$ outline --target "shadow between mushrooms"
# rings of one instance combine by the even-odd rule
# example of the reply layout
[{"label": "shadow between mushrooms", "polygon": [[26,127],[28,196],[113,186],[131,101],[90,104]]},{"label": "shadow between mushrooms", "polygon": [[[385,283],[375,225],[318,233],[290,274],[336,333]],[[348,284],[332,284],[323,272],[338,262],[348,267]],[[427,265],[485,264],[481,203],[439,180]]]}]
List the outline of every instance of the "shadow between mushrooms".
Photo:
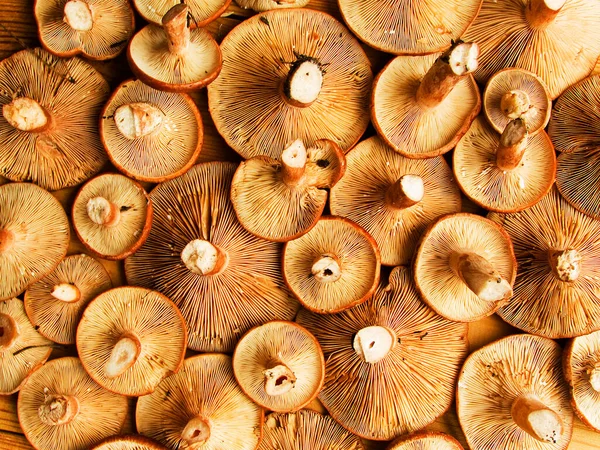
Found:
[{"label": "shadow between mushrooms", "polygon": [[401,437],[391,443],[387,450],[464,450],[460,443],[450,435],[444,433],[423,431],[407,436]]},{"label": "shadow between mushrooms", "polygon": [[146,437],[138,435],[124,435],[122,436],[118,436],[110,437],[91,449],[92,450],[167,450],[167,448]]},{"label": "shadow between mushrooms", "polygon": [[[231,3],[231,0],[186,0],[185,3],[189,9],[190,19],[190,27],[202,27],[217,19],[224,13]],[[133,0],[135,7],[141,16],[148,22],[158,25],[162,24],[161,20],[170,8],[184,2],[180,0]]]}]

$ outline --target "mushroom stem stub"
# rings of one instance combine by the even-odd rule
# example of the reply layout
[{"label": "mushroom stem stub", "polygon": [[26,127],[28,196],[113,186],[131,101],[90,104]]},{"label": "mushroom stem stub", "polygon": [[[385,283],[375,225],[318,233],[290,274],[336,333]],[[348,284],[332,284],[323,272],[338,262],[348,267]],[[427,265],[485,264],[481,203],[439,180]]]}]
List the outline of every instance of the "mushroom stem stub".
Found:
[{"label": "mushroom stem stub", "polygon": [[282,178],[285,184],[292,186],[298,184],[304,175],[307,159],[307,151],[301,139],[298,139],[288,146],[286,147],[281,156],[281,168]]},{"label": "mushroom stem stub", "polygon": [[568,249],[566,250],[551,250],[549,253],[549,263],[554,274],[558,279],[564,282],[570,282],[574,281],[579,277],[581,270],[581,255],[576,249]]},{"label": "mushroom stem stub", "polygon": [[188,421],[181,434],[181,439],[187,443],[190,448],[196,448],[196,446],[205,442],[210,438],[211,431],[210,424],[207,419],[197,416]]},{"label": "mushroom stem stub", "polygon": [[0,230],[0,253],[10,248],[14,242],[15,238],[14,233],[8,230],[4,229],[5,230]]},{"label": "mushroom stem stub", "polygon": [[105,375],[110,379],[118,377],[134,365],[138,358],[141,350],[141,342],[137,337],[130,335],[125,335],[119,339],[113,348],[110,356],[105,366]]},{"label": "mushroom stem stub", "polygon": [[520,428],[536,439],[544,442],[555,443],[561,438],[563,431],[563,426],[562,421],[559,415],[540,401],[535,396],[525,394],[517,398],[513,403],[511,407],[511,414],[514,421]]},{"label": "mushroom stem stub", "polygon": [[181,259],[190,271],[199,275],[214,275],[223,271],[226,267],[228,262],[228,255],[218,247],[205,240],[196,239],[189,242],[183,250],[181,254]]},{"label": "mushroom stem stub", "polygon": [[590,376],[589,381],[592,387],[595,391],[600,393],[600,363],[597,363],[594,368],[590,370],[589,374]]},{"label": "mushroom stem stub", "polygon": [[103,225],[107,227],[112,227],[117,225],[120,220],[120,208],[116,205],[103,197],[95,197],[88,200],[86,207],[88,216],[90,220],[98,225]]},{"label": "mushroom stem stub", "polygon": [[314,262],[311,268],[311,272],[317,281],[324,283],[334,282],[341,278],[342,274],[338,258],[333,255],[325,254],[318,257]]},{"label": "mushroom stem stub", "polygon": [[359,330],[354,337],[353,347],[358,356],[365,362],[372,364],[376,363],[385,358],[390,351],[394,348],[396,341],[396,334],[388,328],[383,326],[369,326]]},{"label": "mushroom stem stub", "polygon": [[49,125],[49,117],[46,111],[37,101],[27,97],[20,97],[15,99],[10,103],[3,105],[2,111],[5,119],[11,126],[21,131],[30,132],[42,132]]},{"label": "mushroom stem stub", "polygon": [[483,257],[474,253],[461,253],[455,252],[450,257],[450,263],[451,267],[473,293],[484,301],[495,302],[507,299],[512,295],[512,288],[509,282],[502,277],[495,269],[492,264]]},{"label": "mushroom stem stub", "polygon": [[292,106],[303,107],[309,107],[318,97],[322,88],[323,80],[323,70],[316,59],[305,56],[300,56],[292,65],[283,86],[284,93],[286,98]]},{"label": "mushroom stem stub", "polygon": [[85,1],[77,0],[69,0],[64,7],[64,22],[68,24],[74,31],[88,31],[92,29],[93,25],[93,16],[89,5]]},{"label": "mushroom stem stub", "polygon": [[503,95],[500,102],[500,108],[504,115],[511,120],[519,118],[528,112],[531,106],[529,95],[525,91],[519,90],[511,90]]},{"label": "mushroom stem stub", "polygon": [[188,15],[189,11],[187,5],[180,3],[171,8],[163,17],[162,20],[163,27],[167,35],[169,51],[175,54],[181,54],[187,50],[190,39],[190,31],[188,27]]},{"label": "mushroom stem stub", "polygon": [[566,2],[566,0],[530,0],[530,1],[526,8],[525,13],[526,18],[530,26],[535,27],[542,27],[553,21]]},{"label": "mushroom stem stub", "polygon": [[148,135],[159,129],[162,124],[165,117],[164,113],[158,108],[152,104],[139,102],[140,103],[131,103],[119,106],[114,113],[114,118],[115,124],[120,133],[126,138],[132,140]]},{"label": "mushroom stem stub", "polygon": [[75,285],[68,283],[62,283],[53,287],[53,291],[51,293],[52,296],[58,300],[62,301],[66,303],[73,303],[79,301],[81,297],[81,293],[79,289]]},{"label": "mushroom stem stub", "polygon": [[424,196],[424,183],[422,178],[416,175],[412,175],[408,174],[403,176],[390,186],[386,192],[386,202],[391,206],[398,209],[404,209],[413,206],[421,201]]},{"label": "mushroom stem stub", "polygon": [[496,153],[496,164],[499,169],[505,171],[513,170],[518,167],[524,155],[527,146],[528,138],[527,128],[524,120],[520,119],[515,119],[507,124],[500,138],[500,141]]},{"label": "mushroom stem stub", "polygon": [[290,391],[295,385],[297,379],[294,373],[291,369],[281,362],[264,371],[264,375],[265,381],[264,385],[267,395],[274,396],[282,395]]},{"label": "mushroom stem stub", "polygon": [[10,316],[4,313],[0,313],[0,349],[6,349],[10,348],[19,337],[19,328],[17,322]]},{"label": "mushroom stem stub", "polygon": [[38,409],[38,415],[41,421],[46,425],[55,426],[67,424],[75,418],[79,411],[79,402],[76,397],[63,395],[45,395],[45,399],[42,405]]}]

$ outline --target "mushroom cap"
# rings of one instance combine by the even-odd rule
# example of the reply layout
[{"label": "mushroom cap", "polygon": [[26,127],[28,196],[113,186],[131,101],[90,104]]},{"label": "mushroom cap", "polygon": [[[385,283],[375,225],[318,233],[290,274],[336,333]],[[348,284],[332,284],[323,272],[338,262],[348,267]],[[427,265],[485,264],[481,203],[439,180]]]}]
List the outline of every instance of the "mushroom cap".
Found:
[{"label": "mushroom cap", "polygon": [[[316,397],[323,385],[325,364],[321,348],[315,337],[305,329],[296,323],[280,321],[272,321],[263,325],[259,325],[246,333],[240,340],[233,355],[233,368],[236,379],[241,388],[253,401],[267,410],[279,412],[288,412],[295,411],[304,407]],[[265,388],[266,371],[279,365],[283,365],[292,372],[295,378],[292,389],[280,395],[270,395]]]},{"label": "mushroom cap", "polygon": [[70,237],[68,219],[60,203],[49,193],[36,185],[25,183],[11,183],[0,186],[0,271],[2,278],[0,285],[0,300],[5,300],[21,294],[28,286],[50,273],[66,255]]},{"label": "mushroom cap", "polygon": [[297,8],[301,8],[306,6],[309,2],[309,0],[240,0],[236,0],[236,2],[241,8],[246,9],[251,9],[255,11],[260,12],[276,9]]},{"label": "mushroom cap", "polygon": [[[294,140],[301,139],[307,147],[312,147],[317,139],[331,139],[345,152],[359,140],[369,124],[368,102],[372,81],[371,64],[359,43],[345,27],[332,17],[322,12],[308,9],[274,10],[259,14],[244,21],[228,34],[221,44],[224,62],[220,77],[208,87],[209,108],[217,129],[229,145],[244,158],[266,155],[276,159],[280,157],[281,149]],[[282,88],[290,71],[298,62],[308,57],[313,59],[323,72],[322,85],[318,98],[308,107],[297,107],[288,102]]]},{"label": "mushroom cap", "polygon": [[[136,182],[120,174],[103,174],[87,182],[79,191],[73,203],[72,214],[73,227],[79,239],[88,250],[102,258],[112,260],[124,259],[139,249],[145,241],[150,232],[152,221],[152,201],[142,186]],[[119,219],[115,226],[108,226],[94,222],[88,212],[90,201],[99,197],[106,199],[119,210]]]},{"label": "mushroom cap", "polygon": [[133,34],[135,26],[134,13],[128,0],[113,0],[106,2],[95,0],[77,0],[89,11],[91,22],[91,29],[80,31],[70,25],[66,19],[65,8],[66,2],[62,0],[35,0],[34,7],[34,13],[38,28],[40,41],[46,50],[60,57],[70,57],[79,54],[94,60],[104,60],[114,58],[125,49],[129,40]]},{"label": "mushroom cap", "polygon": [[398,55],[420,55],[442,51],[450,47],[451,43],[459,39],[475,18],[481,6],[482,0],[454,0],[443,2],[436,0],[413,0],[408,2],[401,0],[337,0],[344,20],[352,31],[365,43],[381,51]]},{"label": "mushroom cap", "polygon": [[210,433],[202,448],[208,450],[226,449],[255,450],[261,438],[264,415],[263,410],[246,396],[236,382],[232,367],[231,357],[223,354],[208,353],[187,358],[179,372],[163,380],[154,393],[141,397],[138,401],[136,411],[136,424],[139,432],[156,440],[172,449],[185,448],[195,448],[186,445],[181,436],[188,422],[195,417],[201,418],[208,426]]},{"label": "mushroom cap", "polygon": [[[189,7],[191,19],[190,22],[190,27],[203,27],[221,16],[230,5],[231,0],[186,0],[185,3]],[[133,3],[139,14],[147,21],[157,25],[161,25],[162,18],[168,11],[172,7],[180,3],[184,3],[179,0],[133,0]]]},{"label": "mushroom cap", "polygon": [[[127,80],[119,85],[103,109],[100,124],[100,137],[109,157],[118,170],[137,180],[155,183],[171,179],[184,173],[195,163],[201,150],[203,141],[203,123],[198,109],[192,99],[186,94],[164,92],[152,88],[137,80]],[[162,115],[160,122],[152,131],[147,134],[131,139],[123,135],[116,123],[115,114],[119,108],[136,103],[144,103],[159,110]]]},{"label": "mushroom cap", "polygon": [[407,436],[402,436],[391,443],[387,450],[464,450],[461,444],[453,437],[447,434],[439,432],[431,432],[423,431]]},{"label": "mushroom cap", "polygon": [[[66,345],[75,344],[77,326],[84,310],[95,297],[112,287],[112,283],[108,273],[101,263],[89,256],[82,254],[69,256],[62,260],[53,272],[37,282],[29,286],[25,293],[24,304],[29,318],[40,334],[57,343]],[[75,301],[63,300],[52,295],[56,288],[64,284],[73,286],[79,295]]]},{"label": "mushroom cap", "polygon": [[[393,265],[410,264],[418,238],[429,223],[441,215],[458,212],[461,210],[460,190],[453,180],[452,171],[442,157],[421,160],[409,159],[395,152],[380,137],[372,137],[361,142],[346,155],[347,169],[341,180],[331,189],[330,200],[330,208],[332,214],[350,219],[365,229],[376,241],[381,253],[381,263],[385,265]],[[420,202],[408,208],[393,208],[386,200],[386,194],[392,185],[405,175],[418,175],[424,182],[424,195]]]},{"label": "mushroom cap", "polygon": [[[500,214],[492,213],[487,217],[499,223],[510,236],[513,243],[518,264],[520,268],[514,287],[514,293],[510,301],[497,312],[501,318],[510,324],[527,332],[555,339],[574,337],[600,329],[600,303],[596,293],[600,287],[600,223],[574,209],[561,197],[556,189],[552,189],[542,200],[532,207],[516,214]],[[550,252],[574,249],[581,257],[578,277],[571,281],[563,281],[554,273],[549,260]]]},{"label": "mushroom cap", "polygon": [[[470,449],[474,450],[493,449],[515,450],[519,449],[538,450],[558,450],[567,448],[572,434],[573,413],[569,404],[569,394],[563,378],[561,366],[561,347],[550,339],[524,334],[505,337],[474,352],[467,358],[460,374],[456,396],[458,418]],[[558,414],[563,424],[563,436],[555,443],[539,441],[528,434],[515,423],[511,415],[511,408],[515,399],[524,394],[534,394],[548,407]]]},{"label": "mushroom cap", "polygon": [[417,102],[416,93],[424,76],[441,55],[437,53],[423,56],[399,56],[391,60],[377,76],[373,84],[371,114],[371,119],[378,133],[395,151],[409,158],[430,158],[447,152],[453,148],[480,111],[481,105],[479,90],[471,74],[462,77],[442,102],[431,108],[424,108]]},{"label": "mushroom cap", "polygon": [[471,322],[493,314],[504,302],[484,301],[475,294],[451,267],[450,258],[455,253],[474,253],[488,260],[505,280],[512,286],[517,272],[517,263],[510,236],[497,224],[485,218],[467,213],[459,213],[441,217],[430,226],[422,236],[415,255],[414,266],[415,282],[423,301],[439,314],[451,320],[462,322]]},{"label": "mushroom cap", "polygon": [[[336,314],[316,314],[303,309],[296,320],[316,336],[323,350],[326,363],[324,388],[318,397],[334,419],[354,434],[371,440],[390,440],[400,435],[419,430],[443,414],[451,406],[455,382],[461,365],[468,352],[467,324],[448,321],[435,313],[420,300],[407,268],[399,267],[392,270],[388,286],[381,284],[373,297],[366,302],[348,311]],[[393,333],[397,339],[388,354],[378,362],[368,364],[356,353],[352,343],[357,332],[371,326],[384,327]]]},{"label": "mushroom cap", "polygon": [[324,450],[328,449],[343,450],[365,450],[361,440],[343,428],[329,416],[306,410],[302,410],[297,412],[285,414],[279,413],[271,413],[266,417],[263,429],[263,439],[256,450],[296,450],[300,448],[304,450]]},{"label": "mushroom cap", "polygon": [[528,208],[538,202],[551,188],[555,180],[556,168],[556,156],[551,142],[547,134],[542,130],[528,138],[525,152],[518,166],[511,170],[502,170],[496,163],[496,155],[501,136],[480,115],[473,123],[467,132],[456,145],[453,156],[453,168],[457,183],[465,194],[477,204],[491,211],[506,212],[515,212]]},{"label": "mushroom cap", "polygon": [[575,151],[572,153],[561,153],[557,159],[556,185],[562,197],[576,209],[589,216],[595,219],[600,219],[600,193],[598,190],[597,180],[600,179],[600,147],[593,149],[583,149]]},{"label": "mushroom cap", "polygon": [[[17,404],[18,419],[26,437],[35,449],[43,449],[53,446],[62,450],[80,450],[96,444],[103,439],[119,433],[125,422],[128,411],[128,402],[126,397],[112,393],[100,387],[84,370],[78,358],[72,357],[63,357],[48,362],[32,373],[20,391]],[[51,396],[63,396],[74,397],[78,404],[77,413],[69,423],[58,425],[49,425],[40,420],[39,409]]]},{"label": "mushroom cap", "polygon": [[[330,216],[321,218],[311,230],[301,237],[285,244],[283,252],[283,276],[288,286],[305,308],[318,313],[333,313],[342,311],[362,303],[373,294],[379,282],[380,274],[380,254],[375,240],[362,228],[348,219]],[[337,272],[330,274],[336,279],[324,277],[320,280],[315,264],[324,257],[335,261]],[[323,270],[325,274],[333,269],[325,267]]]},{"label": "mushroom cap", "polygon": [[532,135],[545,128],[550,120],[552,105],[546,86],[543,80],[533,73],[523,69],[513,68],[507,68],[495,73],[487,82],[483,95],[483,110],[489,123],[498,133],[502,133],[504,129],[511,119],[502,108],[502,101],[504,96],[512,91],[520,91],[527,94],[529,102],[528,109],[522,115],[526,122],[529,134]]},{"label": "mushroom cap", "polygon": [[15,181],[31,181],[48,190],[55,190],[76,185],[98,172],[107,161],[107,157],[98,138],[97,119],[101,109],[109,94],[109,86],[99,73],[91,66],[79,58],[61,59],[41,49],[28,49],[16,53],[0,62],[0,105],[4,107],[17,98],[29,98],[37,102],[50,115],[50,126],[42,132],[22,131],[12,126],[0,114],[0,175]]},{"label": "mushroom cap", "polygon": [[[151,193],[154,209],[154,224],[148,239],[138,252],[125,261],[125,273],[129,284],[142,286],[159,291],[175,302],[185,318],[188,329],[188,346],[197,351],[232,351],[239,338],[250,328],[270,320],[292,320],[300,306],[286,288],[281,273],[281,245],[254,237],[238,223],[229,197],[231,181],[236,168],[236,164],[223,162],[197,164],[185,174],[158,186]],[[228,254],[228,263],[221,272],[213,275],[202,275],[192,272],[182,261],[181,252],[194,240],[208,241]]]},{"label": "mushroom cap", "polygon": [[[87,306],[77,329],[77,349],[84,368],[96,382],[106,389],[123,395],[132,396],[146,395],[154,390],[161,380],[178,371],[183,363],[187,342],[187,337],[184,319],[174,303],[162,294],[147,289],[128,286],[112,289],[100,295]],[[108,374],[107,364],[111,359],[115,345],[125,336],[133,336],[141,347],[133,365],[115,377]]]},{"label": "mushroom cap", "polygon": [[106,439],[96,446],[90,450],[167,450],[167,448],[146,437],[139,435],[121,435],[115,436]]},{"label": "mushroom cap", "polygon": [[528,23],[526,11],[533,0],[508,0],[500,2],[492,0],[484,0],[478,16],[462,37],[463,40],[477,42],[480,47],[479,67],[474,74],[477,81],[484,82],[497,72],[504,68],[513,67],[529,70],[542,78],[546,84],[551,98],[555,99],[569,86],[586,77],[591,73],[600,54],[600,40],[595,36],[600,23],[600,10],[595,0],[568,0],[551,22],[537,26]]},{"label": "mushroom cap", "polygon": [[[22,300],[15,298],[0,302],[0,361],[0,395],[8,395],[18,391],[22,384],[30,373],[47,360],[52,350],[52,343],[41,335],[30,322],[26,315]],[[15,337],[9,337],[13,332],[17,332]]]}]

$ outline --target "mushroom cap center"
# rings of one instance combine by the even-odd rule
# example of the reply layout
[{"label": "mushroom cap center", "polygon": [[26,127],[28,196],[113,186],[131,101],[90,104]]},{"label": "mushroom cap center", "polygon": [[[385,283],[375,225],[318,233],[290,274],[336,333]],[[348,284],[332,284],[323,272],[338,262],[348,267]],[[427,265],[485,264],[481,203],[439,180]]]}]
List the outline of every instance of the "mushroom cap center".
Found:
[{"label": "mushroom cap center", "polygon": [[194,273],[200,275],[215,275],[222,272],[226,267],[228,263],[228,255],[222,250],[208,241],[201,239],[196,239],[191,241],[186,245],[181,253],[181,259],[189,270]]},{"label": "mushroom cap center", "polygon": [[62,284],[55,285],[51,294],[55,298],[60,301],[67,303],[73,303],[78,302],[81,297],[81,293],[79,289],[74,284],[68,283],[60,283]]},{"label": "mushroom cap center", "polygon": [[115,111],[114,116],[114,122],[119,132],[127,139],[133,140],[153,133],[159,130],[165,118],[165,114],[160,109],[154,105],[148,103],[139,102],[135,103],[131,103],[119,106]]},{"label": "mushroom cap center", "polygon": [[9,249],[13,244],[15,240],[15,238],[14,233],[6,229],[2,229],[4,230],[0,230],[0,253],[1,253]]},{"label": "mushroom cap center", "polygon": [[0,349],[9,349],[17,340],[19,336],[19,328],[17,323],[14,318],[9,315],[4,313],[0,313]]},{"label": "mushroom cap center", "polygon": [[11,103],[3,105],[2,111],[5,119],[11,126],[21,131],[30,132],[34,132],[39,131],[46,127],[48,123],[48,116],[44,108],[36,100],[26,97],[15,98]]},{"label": "mushroom cap center", "polygon": [[317,100],[322,88],[324,76],[321,68],[317,61],[311,58],[303,57],[294,63],[291,68],[284,85],[284,92],[286,96],[294,106],[303,107],[307,107]]},{"label": "mushroom cap center", "polygon": [[529,111],[531,105],[529,96],[525,91],[519,90],[512,90],[507,92],[501,97],[500,106],[502,112],[508,119],[517,119]]},{"label": "mushroom cap center", "polygon": [[358,356],[365,362],[372,364],[376,363],[385,358],[394,347],[397,340],[396,333],[392,330],[383,326],[369,326],[359,330],[354,337],[353,347]]},{"label": "mushroom cap center", "polygon": [[334,282],[340,279],[342,275],[341,268],[338,259],[334,255],[324,254],[316,259],[311,268],[311,272],[315,279],[322,283]]},{"label": "mushroom cap center", "polygon": [[112,349],[111,354],[104,368],[105,374],[109,379],[115,378],[124,373],[135,364],[141,351],[141,342],[137,337],[129,334],[122,336]]},{"label": "mushroom cap center", "polygon": [[595,367],[589,371],[589,381],[592,387],[595,391],[600,393],[600,362],[599,362],[597,363],[596,363]]},{"label": "mushroom cap center", "polygon": [[461,76],[476,70],[478,66],[478,60],[480,51],[479,46],[475,43],[463,43],[456,46],[454,51],[451,52],[449,56],[449,64],[454,74],[458,76]]},{"label": "mushroom cap center", "polygon": [[386,190],[386,203],[392,207],[400,209],[408,208],[422,201],[425,193],[424,188],[424,181],[419,175],[407,174],[402,176]]},{"label": "mushroom cap center", "polygon": [[531,394],[523,394],[516,398],[511,405],[511,415],[515,423],[524,431],[537,440],[544,442],[557,443],[563,433],[563,425],[562,420],[558,414],[553,410],[549,408],[535,396]]},{"label": "mushroom cap center", "polygon": [[63,20],[75,31],[88,31],[92,29],[93,25],[93,17],[91,9],[87,2],[80,0],[69,0],[64,7],[64,16]]},{"label": "mushroom cap center", "polygon": [[116,226],[120,220],[120,208],[116,205],[105,198],[100,196],[97,196],[89,199],[86,205],[87,214],[91,221],[98,225],[102,225],[108,227]]},{"label": "mushroom cap center", "polygon": [[265,380],[265,391],[267,395],[274,396],[282,395],[290,391],[295,385],[297,379],[293,371],[284,364],[278,364],[271,368],[266,370],[263,372]]},{"label": "mushroom cap center", "polygon": [[194,449],[209,440],[211,433],[211,427],[209,421],[203,417],[197,415],[188,421],[181,434],[181,439],[187,443],[189,447]]},{"label": "mushroom cap center", "polygon": [[573,282],[579,277],[581,270],[581,255],[576,249],[569,249],[565,250],[554,250],[549,252],[549,263],[554,274],[560,281],[567,282]]},{"label": "mushroom cap center", "polygon": [[38,409],[38,415],[41,421],[46,425],[55,426],[67,424],[73,420],[77,415],[79,411],[79,402],[76,397],[64,395],[48,395],[45,391],[45,399],[41,406]]},{"label": "mushroom cap center", "polygon": [[473,293],[483,301],[492,302],[507,300],[513,293],[511,284],[499,273],[489,261],[479,254],[470,252],[454,252],[450,255],[449,262],[451,268]]}]

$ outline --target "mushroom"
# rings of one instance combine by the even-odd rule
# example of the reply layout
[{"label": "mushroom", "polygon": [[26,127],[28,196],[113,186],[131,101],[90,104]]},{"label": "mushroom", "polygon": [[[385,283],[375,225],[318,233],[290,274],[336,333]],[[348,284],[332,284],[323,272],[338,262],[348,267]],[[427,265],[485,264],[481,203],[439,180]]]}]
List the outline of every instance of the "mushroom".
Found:
[{"label": "mushroom", "polygon": [[88,250],[101,258],[112,260],[124,259],[139,249],[149,235],[152,221],[152,201],[141,185],[130,179],[120,174],[103,174],[87,182],[79,191],[73,203],[72,214],[73,227],[79,239]]},{"label": "mushroom", "polygon": [[76,185],[87,179],[99,171],[108,159],[98,138],[97,117],[109,94],[109,86],[99,73],[80,58],[61,59],[41,49],[28,49],[16,53],[0,62],[0,104],[2,111],[0,118],[0,175],[15,181],[31,181],[48,190],[55,190]]},{"label": "mushroom", "polygon": [[75,344],[76,330],[82,314],[89,302],[97,296],[113,286],[109,274],[101,264],[90,256],[81,254],[69,256],[62,260],[54,271],[39,281],[29,286],[25,294],[24,303],[27,314],[32,323],[43,336],[57,343],[66,345]]},{"label": "mushroom", "polygon": [[126,396],[139,396],[151,393],[162,380],[180,369],[184,359],[187,342],[187,336],[184,320],[174,303],[160,293],[141,288],[126,286],[110,290],[100,295],[87,306],[77,328],[76,342],[79,356],[86,371],[96,382],[106,389]]},{"label": "mushroom", "polygon": [[200,448],[213,449],[217,448],[243,450],[255,450],[261,438],[264,416],[262,408],[252,402],[243,392],[236,382],[230,356],[212,353],[194,356],[186,359],[181,371],[163,380],[154,393],[141,397],[138,401],[136,411],[136,424],[139,432],[156,440],[174,450],[183,448],[194,449]]},{"label": "mushroom", "polygon": [[443,414],[451,405],[455,383],[461,365],[467,354],[467,324],[451,322],[436,314],[419,299],[409,269],[397,266],[390,274],[389,284],[381,284],[373,297],[366,302],[347,311],[336,314],[318,314],[301,309],[296,321],[313,333],[321,345],[326,361],[325,382],[319,398],[334,419],[349,431],[361,437],[374,440],[387,440],[421,429]]},{"label": "mushroom", "polygon": [[331,189],[330,200],[331,214],[348,218],[362,227],[375,239],[381,253],[381,263],[385,265],[401,265],[410,263],[419,237],[429,223],[441,215],[459,212],[461,208],[460,190],[454,181],[452,172],[443,158],[439,157],[422,160],[408,159],[397,153],[378,137],[371,137],[361,142],[346,155],[347,169],[343,178]]},{"label": "mushroom", "polygon": [[[190,21],[190,28],[202,27],[217,19],[226,11],[232,0],[186,0],[185,3],[189,9]],[[181,0],[133,0],[135,7],[141,16],[148,22],[158,25],[162,25],[161,20],[171,7],[184,2]]]},{"label": "mushroom", "polygon": [[527,332],[555,339],[574,337],[600,329],[600,304],[597,293],[600,288],[600,223],[576,210],[561,197],[556,189],[552,189],[542,200],[532,207],[515,214],[490,214],[489,218],[500,224],[509,235],[514,245],[519,271],[514,287],[514,295],[510,301],[497,311],[501,318],[510,324]]},{"label": "mushroom", "polygon": [[359,140],[369,124],[368,102],[372,81],[371,65],[361,46],[347,29],[332,17],[322,12],[307,9],[269,11],[254,16],[244,21],[227,35],[221,44],[224,62],[220,77],[208,87],[209,109],[218,131],[229,145],[245,159],[264,154],[275,159],[281,157],[281,150],[296,139],[301,139],[307,148],[312,148],[318,139],[331,139],[345,152]]},{"label": "mushroom", "polygon": [[148,438],[140,435],[120,435],[107,438],[90,450],[167,450],[167,448]]},{"label": "mushroom", "polygon": [[333,313],[342,311],[364,302],[373,294],[379,281],[380,273],[380,255],[375,241],[364,229],[348,219],[330,216],[321,218],[313,229],[303,236],[285,244],[283,252],[283,276],[290,289],[306,309],[319,313]]},{"label": "mushroom", "polygon": [[274,9],[297,8],[301,8],[306,6],[309,2],[309,0],[236,0],[236,2],[241,8],[246,9],[251,9],[255,11],[260,12],[266,11]]},{"label": "mushroom", "polygon": [[30,322],[26,315],[22,300],[14,298],[0,302],[0,395],[8,395],[18,391],[22,384],[29,374],[48,359],[52,350],[52,343],[41,335]]},{"label": "mushroom", "polygon": [[88,0],[36,0],[34,6],[34,13],[38,28],[40,40],[45,49],[60,57],[69,57],[79,54],[94,60],[105,60],[114,58],[124,50],[134,31],[135,24],[133,11],[128,0],[112,0],[107,2]]},{"label": "mushroom", "polygon": [[598,189],[598,179],[600,179],[600,141],[597,149],[583,149],[575,151],[571,153],[562,153],[557,159],[556,185],[562,197],[576,209],[589,216],[595,219],[600,219],[600,192]]},{"label": "mushroom", "polygon": [[206,29],[200,28],[190,29],[189,7],[184,3],[178,3],[165,13],[160,26],[153,24],[148,25],[140,30],[130,41],[127,54],[129,64],[135,76],[148,85],[158,90],[172,92],[184,92],[199,89],[212,82],[218,75],[221,69],[221,52],[217,43]]},{"label": "mushroom", "polygon": [[0,301],[12,298],[20,294],[30,285],[50,273],[66,255],[70,237],[68,219],[60,203],[49,193],[36,185],[24,183],[11,183],[0,186],[0,272],[2,279],[0,283]]},{"label": "mushroom", "polygon": [[128,401],[125,397],[106,391],[94,382],[84,370],[79,360],[74,357],[64,357],[50,361],[31,374],[21,389],[17,404],[18,419],[25,436],[34,448],[39,449],[55,448],[63,450],[78,450],[87,448],[110,436],[118,434],[126,421],[128,410]]},{"label": "mushroom", "polygon": [[213,351],[232,352],[239,338],[251,328],[270,320],[292,320],[300,306],[286,288],[281,273],[281,245],[254,237],[246,231],[238,221],[229,198],[231,181],[237,165],[232,163],[213,162],[196,165],[182,176],[161,184],[152,191],[151,196],[154,206],[154,223],[148,239],[139,251],[125,261],[125,273],[129,284],[146,287],[161,292],[176,303],[184,316],[188,330],[188,345],[191,349],[204,352]]},{"label": "mushroom", "polygon": [[417,249],[414,264],[415,282],[423,300],[439,314],[448,319],[460,322],[472,322],[492,314],[510,299],[517,270],[517,264],[510,237],[499,225],[487,219],[468,213],[459,213],[442,217],[432,224],[423,235]]},{"label": "mushroom", "polygon": [[578,417],[588,426],[600,432],[600,330],[592,333],[574,338],[567,343],[563,356],[563,371],[570,388],[571,404]]},{"label": "mushroom", "polygon": [[423,431],[410,435],[401,437],[391,443],[387,450],[464,450],[460,443],[453,437],[447,434],[439,432],[429,432]]},{"label": "mushroom", "polygon": [[516,450],[562,450],[568,447],[572,432],[573,414],[569,404],[569,394],[561,371],[561,347],[550,339],[524,334],[505,337],[473,352],[464,364],[459,378],[456,398],[458,418],[470,449],[475,450],[491,449]]},{"label": "mushroom", "polygon": [[484,82],[494,74],[504,68],[513,67],[529,70],[541,77],[546,84],[551,98],[556,99],[564,89],[582,79],[591,73],[600,54],[600,40],[595,36],[600,23],[600,11],[596,0],[510,0],[499,2],[492,0],[484,0],[478,16],[465,33],[463,39],[479,43],[481,51],[479,68],[474,74],[478,82]]},{"label": "mushroom", "polygon": [[473,123],[467,132],[458,143],[453,154],[453,168],[456,179],[463,192],[477,204],[489,210],[508,213],[520,211],[530,207],[539,201],[551,188],[554,182],[556,171],[556,156],[551,142],[547,134],[542,130],[532,136],[528,132],[527,121],[520,117],[509,122],[500,136],[482,117],[478,117]]},{"label": "mushroom", "polygon": [[456,41],[445,53],[420,56],[400,56],[393,59],[388,63],[375,79],[372,96],[371,119],[379,135],[396,151],[409,158],[430,158],[447,152],[454,147],[460,138],[467,130],[481,108],[479,90],[471,74],[478,64],[478,44]]},{"label": "mushroom", "polygon": [[345,170],[345,160],[343,152],[332,140],[317,140],[312,148],[307,149],[299,138],[287,146],[281,154],[280,161],[264,156],[255,157],[241,163],[232,179],[231,200],[238,219],[244,228],[253,234],[264,239],[274,241],[287,241],[298,238],[310,230],[317,222],[325,207],[328,195],[324,188],[331,188],[342,176]]}]

